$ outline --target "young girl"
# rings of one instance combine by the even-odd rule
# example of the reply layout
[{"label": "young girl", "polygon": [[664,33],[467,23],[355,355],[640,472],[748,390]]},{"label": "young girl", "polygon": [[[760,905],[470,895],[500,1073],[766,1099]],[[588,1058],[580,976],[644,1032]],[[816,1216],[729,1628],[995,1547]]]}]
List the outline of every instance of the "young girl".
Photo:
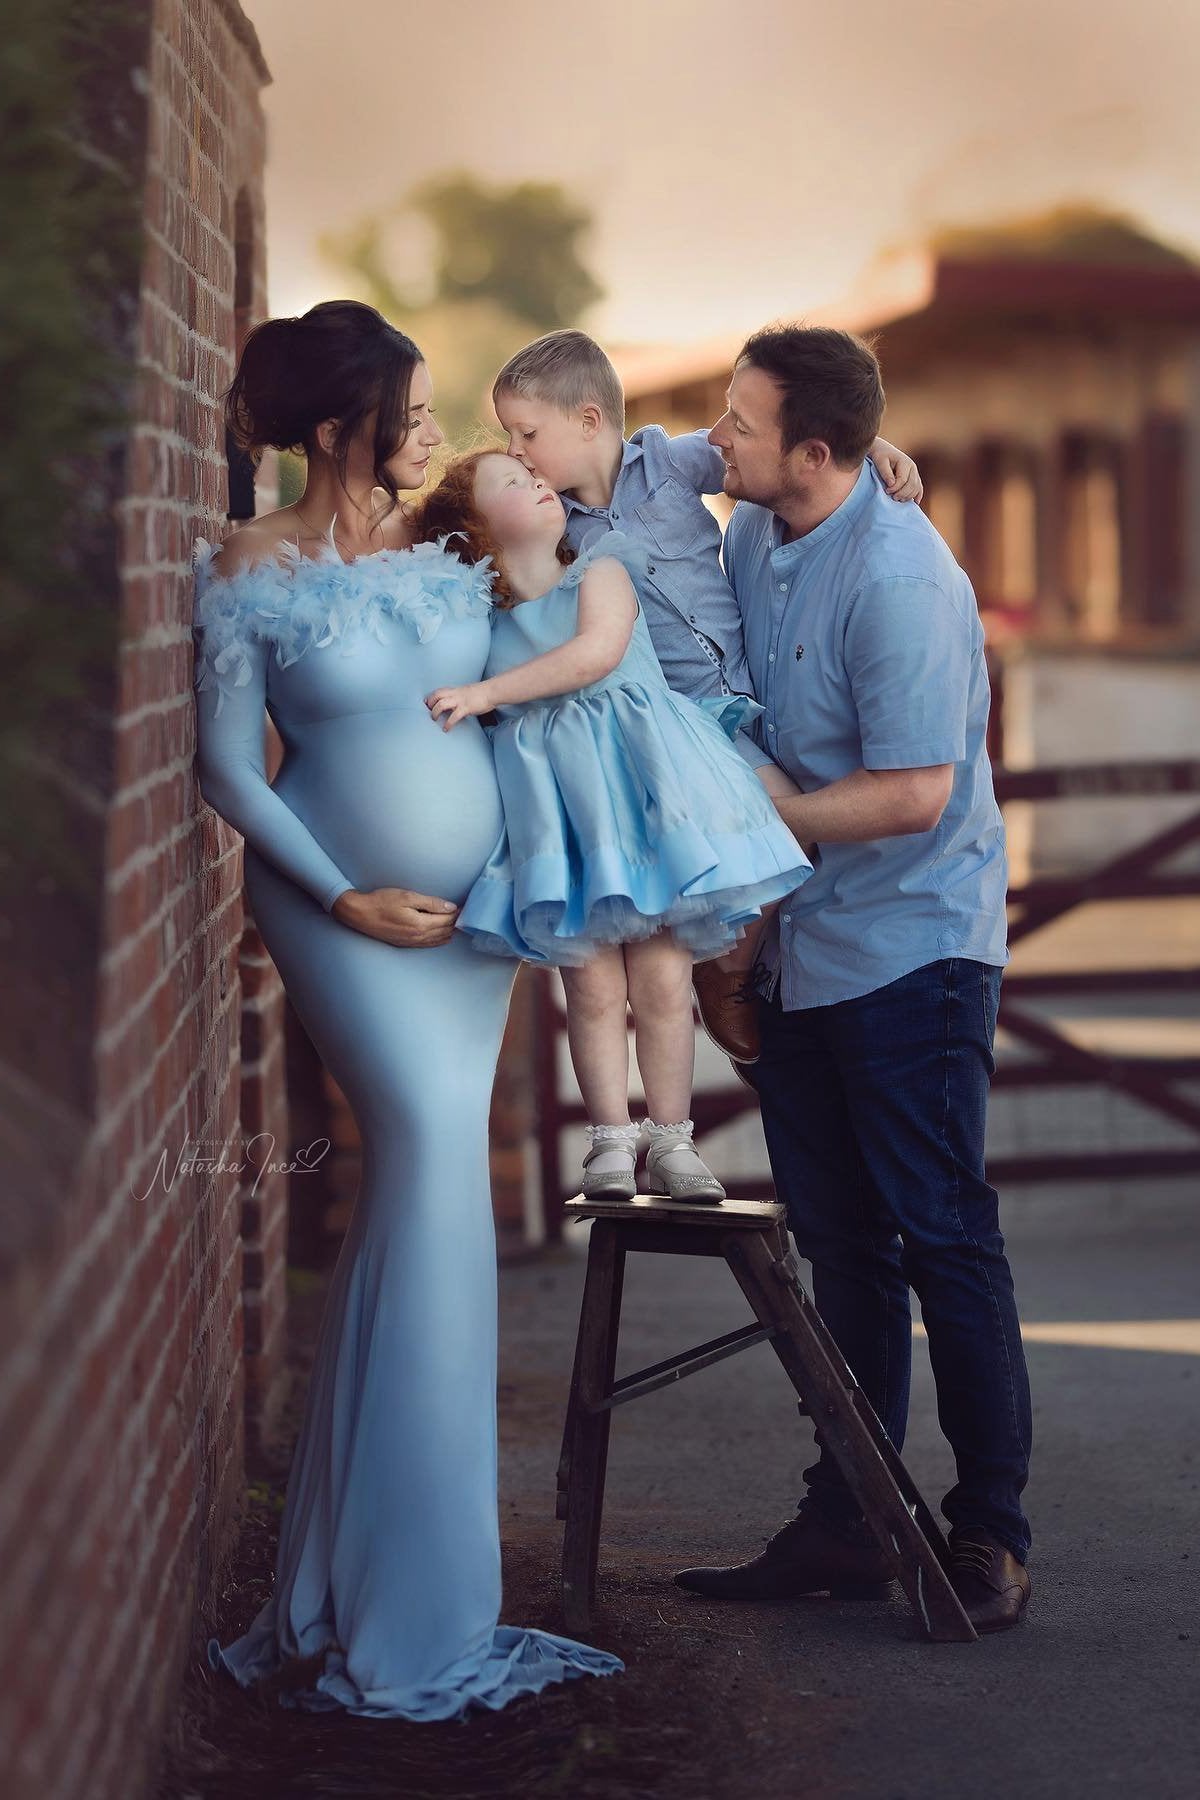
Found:
[{"label": "young girl", "polygon": [[655,656],[633,582],[647,554],[623,534],[613,531],[575,559],[563,542],[564,510],[553,489],[507,454],[487,451],[459,459],[421,508],[417,531],[426,540],[458,534],[472,563],[491,556],[496,569],[492,646],[483,681],[431,692],[425,703],[446,731],[468,716],[498,712],[493,744],[506,832],[464,901],[457,923],[479,948],[561,966],[566,992],[570,1051],[590,1123],[582,1191],[632,1197],[640,1126],[629,1118],[627,1008],[631,1011],[648,1109],[647,1174],[651,1191],[689,1200],[721,1200],[725,1190],[695,1151],[690,1106],[694,1056],[691,989],[692,963],[728,953],[767,904],[798,887],[812,866],[730,740],[741,724],[762,710],[744,695],[697,703],[669,689]]}]

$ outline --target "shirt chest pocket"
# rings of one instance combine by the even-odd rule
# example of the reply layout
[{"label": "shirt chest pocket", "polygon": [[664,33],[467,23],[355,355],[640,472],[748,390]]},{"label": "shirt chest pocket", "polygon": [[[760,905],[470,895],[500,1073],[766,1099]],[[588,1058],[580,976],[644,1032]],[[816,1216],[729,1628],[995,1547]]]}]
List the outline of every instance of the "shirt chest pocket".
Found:
[{"label": "shirt chest pocket", "polygon": [[[673,477],[667,477],[635,510],[657,552],[663,557],[671,559],[695,552],[702,544],[705,534],[707,511],[696,495]],[[719,536],[719,529],[713,519],[714,534]]]}]

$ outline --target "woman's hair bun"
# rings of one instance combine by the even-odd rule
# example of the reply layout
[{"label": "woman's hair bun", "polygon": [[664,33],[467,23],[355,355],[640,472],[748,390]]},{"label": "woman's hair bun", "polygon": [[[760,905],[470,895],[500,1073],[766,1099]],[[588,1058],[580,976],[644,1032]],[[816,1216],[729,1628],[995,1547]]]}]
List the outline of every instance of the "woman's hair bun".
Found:
[{"label": "woman's hair bun", "polygon": [[378,409],[373,445],[376,481],[396,500],[399,491],[384,467],[407,436],[411,377],[422,356],[413,341],[370,306],[356,301],[321,302],[302,315],[271,317],[252,327],[245,339],[234,377],[224,397],[225,421],[234,440],[257,462],[266,448],[310,452],[317,426],[331,418],[340,422],[334,453],[343,481],[349,449],[372,409]]}]

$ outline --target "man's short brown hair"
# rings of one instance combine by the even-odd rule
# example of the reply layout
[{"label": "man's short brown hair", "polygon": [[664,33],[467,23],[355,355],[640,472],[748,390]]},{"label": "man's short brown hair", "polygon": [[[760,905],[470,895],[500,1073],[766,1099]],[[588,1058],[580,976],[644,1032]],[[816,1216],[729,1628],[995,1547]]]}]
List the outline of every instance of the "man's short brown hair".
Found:
[{"label": "man's short brown hair", "polygon": [[811,438],[828,444],[835,465],[844,468],[859,466],[877,437],[883,414],[885,398],[879,363],[874,352],[875,337],[868,340],[842,330],[786,324],[768,326],[750,336],[737,359],[765,372],[780,388],[780,425],[784,455]]},{"label": "man's short brown hair", "polygon": [[494,403],[507,392],[543,401],[567,413],[592,402],[600,407],[607,421],[624,430],[625,407],[623,387],[614,365],[598,343],[577,329],[560,329],[540,337],[510,358],[494,380],[492,395]]}]

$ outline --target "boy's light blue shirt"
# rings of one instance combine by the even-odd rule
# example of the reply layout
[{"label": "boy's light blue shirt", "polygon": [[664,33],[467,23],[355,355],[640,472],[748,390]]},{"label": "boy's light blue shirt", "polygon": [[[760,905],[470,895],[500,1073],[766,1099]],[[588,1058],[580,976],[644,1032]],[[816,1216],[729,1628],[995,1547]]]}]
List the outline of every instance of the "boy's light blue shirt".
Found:
[{"label": "boy's light blue shirt", "polygon": [[813,876],[783,902],[764,957],[787,1011],[860,997],[932,961],[958,955],[1001,967],[1007,962],[1005,838],[985,744],[989,696],[982,627],[970,581],[919,507],[892,502],[869,459],[845,502],[809,534],[784,544],[782,520],[766,508],[739,501],[725,535],[725,566],[742,614],[750,674],[766,715],[757,723],[775,760],[808,792],[857,771],[954,764],[953,791],[938,826],[927,832],[857,843],[824,843]]},{"label": "boy's light blue shirt", "polygon": [[[610,506],[602,508],[587,507],[567,493],[561,495],[566,511],[568,541],[578,552],[613,528],[643,543],[651,553],[641,602],[653,645],[670,687],[694,699],[737,693],[755,695],[746,662],[741,612],[720,562],[721,529],[700,496],[722,491],[724,468],[720,452],[708,442],[704,429],[673,438],[659,425],[647,425],[626,440]],[[737,738],[738,749],[752,767],[772,760],[743,731]]]}]

